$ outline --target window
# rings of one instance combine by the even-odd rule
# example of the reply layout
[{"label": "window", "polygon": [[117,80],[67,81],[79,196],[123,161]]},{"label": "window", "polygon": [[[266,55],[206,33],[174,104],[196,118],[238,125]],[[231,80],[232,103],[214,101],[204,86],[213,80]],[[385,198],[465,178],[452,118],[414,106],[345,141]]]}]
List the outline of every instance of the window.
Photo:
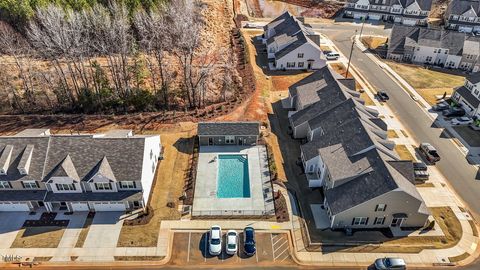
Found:
[{"label": "window", "polygon": [[386,205],[384,204],[380,204],[376,205],[375,211],[378,212],[384,212],[386,209]]},{"label": "window", "polygon": [[383,225],[385,220],[385,217],[376,217],[374,221],[374,225]]},{"label": "window", "polygon": [[9,182],[5,181],[0,181],[0,189],[7,189],[11,188],[11,186]]},{"label": "window", "polygon": [[352,225],[367,225],[368,221],[368,217],[354,217],[352,221]]},{"label": "window", "polygon": [[298,67],[300,68],[304,67],[304,62],[298,62]]},{"label": "window", "polygon": [[56,184],[56,186],[57,190],[62,191],[72,190],[76,190],[76,188],[74,184]]},{"label": "window", "polygon": [[303,58],[304,57],[304,53],[298,53],[298,58]]},{"label": "window", "polygon": [[22,184],[25,189],[34,189],[39,188],[39,186],[37,182],[35,181],[22,181]]},{"label": "window", "polygon": [[121,181],[120,183],[120,187],[123,189],[131,189],[136,188],[136,183],[133,181]]},{"label": "window", "polygon": [[235,142],[235,137],[233,136],[225,136],[225,143],[228,144],[234,144]]},{"label": "window", "polygon": [[433,53],[437,53],[437,51],[438,50],[434,49]]},{"label": "window", "polygon": [[110,183],[95,183],[95,186],[96,190],[112,190],[112,187]]},{"label": "window", "polygon": [[295,67],[295,62],[287,62],[287,68],[290,68]]}]

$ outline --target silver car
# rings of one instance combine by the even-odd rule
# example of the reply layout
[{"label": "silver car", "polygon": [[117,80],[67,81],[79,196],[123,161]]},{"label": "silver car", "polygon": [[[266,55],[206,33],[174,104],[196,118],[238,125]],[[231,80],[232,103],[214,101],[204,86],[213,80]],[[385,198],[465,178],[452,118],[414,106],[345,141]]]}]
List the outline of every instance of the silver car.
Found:
[{"label": "silver car", "polygon": [[406,268],[406,264],[404,260],[400,258],[389,258],[385,257],[387,258],[380,258],[375,261],[374,265],[376,270],[405,270]]}]

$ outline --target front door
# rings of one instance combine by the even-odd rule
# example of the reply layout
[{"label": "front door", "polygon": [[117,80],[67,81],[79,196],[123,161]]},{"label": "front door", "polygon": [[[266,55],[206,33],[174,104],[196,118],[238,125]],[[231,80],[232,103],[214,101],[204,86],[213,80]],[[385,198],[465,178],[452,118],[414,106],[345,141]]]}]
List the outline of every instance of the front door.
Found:
[{"label": "front door", "polygon": [[211,145],[213,145],[213,138],[209,138],[208,144]]},{"label": "front door", "polygon": [[393,218],[391,223],[391,227],[397,227],[401,226],[402,222],[403,222],[403,218]]},{"label": "front door", "polygon": [[243,145],[243,141],[240,137],[238,140],[238,145]]},{"label": "front door", "polygon": [[309,71],[312,67],[312,62],[308,62],[307,69],[309,69]]}]

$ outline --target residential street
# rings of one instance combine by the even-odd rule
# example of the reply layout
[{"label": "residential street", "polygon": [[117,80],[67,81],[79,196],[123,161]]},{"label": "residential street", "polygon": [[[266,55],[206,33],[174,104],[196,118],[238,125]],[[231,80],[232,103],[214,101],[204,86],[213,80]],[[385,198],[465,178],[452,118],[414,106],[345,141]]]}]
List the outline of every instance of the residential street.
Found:
[{"label": "residential street", "polygon": [[[352,64],[357,68],[370,84],[374,86],[377,90],[385,90],[390,96],[388,103],[396,115],[418,142],[429,142],[437,148],[442,160],[436,165],[449,181],[453,188],[466,203],[477,219],[480,217],[480,202],[477,195],[480,194],[480,183],[476,183],[479,178],[477,168],[468,164],[465,157],[455,144],[447,139],[443,138],[442,129],[432,128],[433,121],[412,99],[408,94],[379,67],[355,46],[352,58]],[[323,25],[313,24],[314,29],[323,33],[329,37],[341,51],[344,55],[348,57],[351,46],[351,38],[355,33],[355,29],[360,29],[361,24],[356,25],[348,24]],[[387,30],[365,24],[363,35],[385,35]]]}]

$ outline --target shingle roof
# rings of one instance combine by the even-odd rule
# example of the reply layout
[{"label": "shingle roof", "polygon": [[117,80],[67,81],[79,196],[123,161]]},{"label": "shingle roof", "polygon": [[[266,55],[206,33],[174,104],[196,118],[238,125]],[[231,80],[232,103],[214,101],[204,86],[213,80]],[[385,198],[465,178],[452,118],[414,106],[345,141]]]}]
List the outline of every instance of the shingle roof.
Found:
[{"label": "shingle roof", "polygon": [[471,91],[464,86],[462,86],[455,91],[472,106],[477,109],[480,103],[480,100],[471,93]]},{"label": "shingle roof", "polygon": [[52,170],[52,173],[46,178],[48,179],[52,177],[68,177],[76,181],[79,181],[80,179],[74,165],[73,164],[69,154],[67,154],[65,158],[57,165],[57,167]]},{"label": "shingle roof", "polygon": [[202,122],[198,124],[198,136],[222,136],[229,135],[250,136],[259,136],[259,122]]},{"label": "shingle roof", "polygon": [[473,8],[473,9],[477,14],[477,16],[480,12],[480,6],[479,1],[463,0],[452,0],[449,4],[446,11],[446,16],[453,15],[461,15]]},{"label": "shingle roof", "polygon": [[142,200],[142,192],[137,190],[130,191],[106,192],[93,192],[71,193],[61,193],[47,192],[45,198],[44,202],[53,202],[76,201],[87,201],[91,202],[113,201],[124,201],[122,202],[131,201],[138,201]]},{"label": "shingle roof", "polygon": [[47,191],[45,190],[0,190],[0,201],[42,201]]},{"label": "shingle roof", "polygon": [[466,79],[470,82],[474,84],[476,84],[480,82],[480,72],[477,72],[467,75]]}]

